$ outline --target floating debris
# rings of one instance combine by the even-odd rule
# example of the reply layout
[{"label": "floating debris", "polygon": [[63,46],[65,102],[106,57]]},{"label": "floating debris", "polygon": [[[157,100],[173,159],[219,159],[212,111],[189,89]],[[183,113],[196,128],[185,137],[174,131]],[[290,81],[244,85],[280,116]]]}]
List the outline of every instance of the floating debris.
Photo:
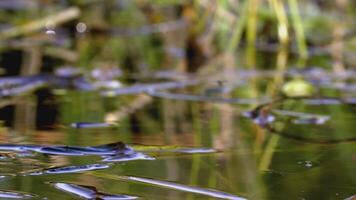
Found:
[{"label": "floating debris", "polygon": [[85,155],[85,153],[71,149],[71,147],[63,146],[55,146],[51,147],[43,147],[35,151],[44,154],[55,155],[72,156],[80,156]]},{"label": "floating debris", "polygon": [[89,171],[103,169],[109,168],[110,166],[106,164],[87,164],[89,165],[73,166],[55,167],[47,169],[40,171],[35,171],[28,174],[30,175],[34,175],[51,174],[59,174],[76,173],[85,171]]},{"label": "floating debris", "polygon": [[236,195],[231,194],[211,189],[206,189],[193,186],[189,186],[176,183],[165,181],[138,177],[129,176],[127,177],[122,177],[125,179],[132,181],[149,184],[153,185],[172,189],[182,191],[194,193],[208,196],[217,198],[235,200],[246,200],[246,198],[236,196]]},{"label": "floating debris", "polygon": [[82,198],[86,199],[90,199],[115,200],[125,200],[136,199],[139,197],[126,195],[118,194],[109,194],[98,191],[95,187],[92,186],[80,185],[69,183],[65,183],[55,182],[53,183],[49,183],[52,185],[56,188],[63,191],[70,193]]},{"label": "floating debris", "polygon": [[316,118],[306,118],[294,119],[292,122],[295,124],[310,124],[321,125],[326,123],[330,118],[331,117],[318,117],[320,118],[314,117]]},{"label": "floating debris", "polygon": [[212,148],[178,148],[176,149],[168,149],[163,151],[177,153],[196,154],[209,153],[214,153],[218,151]]},{"label": "floating debris", "polygon": [[161,83],[143,84],[138,84],[131,86],[121,88],[114,90],[108,91],[104,91],[102,94],[106,96],[111,96],[127,94],[135,94],[147,92],[149,93],[157,90],[174,89],[182,88],[193,85],[197,84],[199,82],[196,80],[185,80],[187,81],[183,81],[165,82]]},{"label": "floating debris", "polygon": [[107,156],[112,156],[117,158],[121,156],[124,160],[124,158],[128,158],[133,159],[133,157],[138,156],[141,160],[145,154],[140,154],[127,145],[121,142],[114,142],[116,143],[104,144],[106,145],[92,146],[83,147],[77,146],[44,146],[26,145],[22,145],[6,144],[0,145],[0,151],[16,151],[20,152],[27,151],[31,151],[39,153],[53,155],[76,156],[90,155]]},{"label": "floating debris", "polygon": [[103,162],[123,162],[137,160],[155,160],[155,158],[151,157],[140,152],[132,152],[128,153],[121,153],[117,155],[111,156],[104,156]]},{"label": "floating debris", "polygon": [[5,190],[0,190],[0,198],[15,199],[30,199],[35,197],[35,195],[30,194],[21,192]]},{"label": "floating debris", "polygon": [[85,128],[106,128],[115,126],[117,124],[112,123],[100,122],[74,122],[76,123],[72,123],[69,125],[73,128],[76,128],[80,129]]},{"label": "floating debris", "polygon": [[18,144],[20,145],[12,144],[0,144],[0,151],[16,151],[21,152],[32,151],[36,151],[40,149],[41,147],[42,146],[36,145],[24,145]]},{"label": "floating debris", "polygon": [[295,117],[298,119],[294,119],[292,122],[296,124],[313,124],[320,125],[325,124],[329,119],[330,121],[330,116],[313,114],[307,113],[297,112],[293,111],[281,110],[273,110],[273,114],[274,113],[285,116]]},{"label": "floating debris", "polygon": [[174,153],[193,154],[212,153],[218,152],[217,151],[217,150],[213,148],[204,148],[206,147],[194,148],[181,147],[173,146],[153,146],[139,145],[135,145],[134,148],[143,152],[165,153]]}]

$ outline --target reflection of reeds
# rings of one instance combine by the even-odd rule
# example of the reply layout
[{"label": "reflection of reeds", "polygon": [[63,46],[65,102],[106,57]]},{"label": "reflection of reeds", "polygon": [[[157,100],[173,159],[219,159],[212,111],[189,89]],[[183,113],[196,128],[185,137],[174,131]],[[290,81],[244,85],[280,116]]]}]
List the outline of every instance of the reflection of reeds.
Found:
[{"label": "reflection of reeds", "polygon": [[121,108],[115,111],[112,111],[106,114],[104,120],[106,122],[118,122],[122,120],[123,118],[128,116],[136,111],[141,108],[150,103],[151,103],[152,99],[151,97],[144,94],[140,94],[127,105],[122,107]]},{"label": "reflection of reeds", "polygon": [[[277,56],[276,65],[279,73],[276,73],[274,79],[269,85],[267,93],[271,96],[277,98],[278,96],[278,88],[280,88],[283,83],[284,79],[284,75],[283,75],[285,72],[287,67],[288,53],[287,49],[282,47],[283,48],[280,48]],[[267,138],[267,144],[262,153],[259,165],[259,170],[264,171],[268,170],[272,162],[274,152],[277,147],[280,138],[281,137],[277,135],[273,135]]]}]

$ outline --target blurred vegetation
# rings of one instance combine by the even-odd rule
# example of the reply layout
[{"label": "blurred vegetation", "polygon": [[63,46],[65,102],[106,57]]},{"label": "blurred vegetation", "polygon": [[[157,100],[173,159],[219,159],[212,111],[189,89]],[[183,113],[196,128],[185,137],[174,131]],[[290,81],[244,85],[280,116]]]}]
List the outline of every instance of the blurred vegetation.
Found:
[{"label": "blurred vegetation", "polygon": [[[61,59],[64,64],[92,68],[99,65],[105,65],[120,66],[128,72],[143,72],[160,68],[170,68],[190,71],[194,71],[211,60],[222,55],[235,56],[236,52],[250,49],[276,51],[280,48],[297,55],[302,61],[314,54],[329,54],[336,59],[341,59],[353,67],[353,56],[349,55],[348,51],[354,51],[355,15],[355,2],[347,0],[328,1],[318,0],[286,0],[221,0],[217,1],[197,0],[176,1],[172,0],[107,0],[103,1],[57,0],[48,1],[36,0],[23,1],[19,0],[9,1],[5,0],[1,2],[0,21],[1,26],[0,37],[2,48],[27,46],[24,40],[36,41],[36,45],[40,45],[44,54]],[[301,67],[306,66],[306,62],[298,62]],[[9,42],[21,38],[21,42]],[[345,47],[340,50],[339,45]]]}]

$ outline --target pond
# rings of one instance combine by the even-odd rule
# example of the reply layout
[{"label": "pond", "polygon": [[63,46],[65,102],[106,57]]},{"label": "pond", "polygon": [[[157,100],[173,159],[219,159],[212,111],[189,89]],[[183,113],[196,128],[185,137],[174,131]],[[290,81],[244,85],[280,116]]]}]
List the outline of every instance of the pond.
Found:
[{"label": "pond", "polygon": [[[110,12],[112,27],[100,26],[101,18],[96,23],[94,14],[105,17],[105,11],[113,9],[99,3],[76,3],[82,12],[78,21],[77,7],[66,8],[65,0],[57,6],[64,9],[64,21],[77,20],[58,27],[45,25],[39,20],[28,29],[1,32],[1,66],[5,74],[0,80],[0,198],[7,199],[243,199],[354,199],[356,194],[356,136],[355,132],[356,110],[356,71],[350,67],[340,67],[337,53],[330,52],[323,46],[309,46],[309,58],[300,59],[294,48],[278,48],[274,45],[262,42],[252,47],[242,42],[240,49],[234,54],[226,53],[208,58],[197,54],[202,54],[199,49],[186,47],[185,40],[190,37],[186,22],[160,10],[141,9],[151,14],[163,12],[164,19],[176,19],[168,22],[143,25],[134,20],[135,28],[117,28],[114,24],[126,24],[125,20],[112,20],[116,16],[130,16],[138,12],[135,7],[119,4],[122,13]],[[13,12],[25,11],[24,4],[36,7],[36,0],[29,4],[21,3],[0,5],[10,11],[3,13],[5,18]],[[157,4],[171,11],[177,5]],[[344,59],[354,59],[355,54],[346,54]],[[37,36],[25,36],[30,32],[39,31]],[[59,15],[54,14],[51,19],[56,23]],[[37,16],[33,13],[26,11],[24,16]]]},{"label": "pond", "polygon": [[[316,97],[312,99],[287,99],[275,105],[271,113],[275,119],[271,122],[276,130],[269,130],[250,119],[245,117],[245,113],[260,105],[252,99],[246,99],[243,103],[235,100],[244,99],[243,95],[227,93],[210,96],[197,95],[209,90],[218,89],[218,84],[207,89],[205,84],[170,90],[160,94],[191,94],[179,99],[163,97],[156,97],[152,91],[143,93],[105,97],[96,92],[78,91],[62,91],[53,96],[43,95],[44,101],[35,101],[44,91],[40,91],[35,95],[16,97],[21,99],[3,107],[1,113],[3,117],[13,113],[13,117],[7,120],[13,127],[3,127],[1,133],[1,143],[23,145],[19,151],[12,151],[12,146],[4,146],[1,158],[1,189],[0,196],[8,195],[7,191],[19,191],[33,195],[39,199],[48,198],[73,199],[71,194],[55,187],[54,183],[64,183],[90,186],[103,193],[114,194],[121,194],[149,199],[200,199],[218,197],[229,199],[342,199],[353,195],[355,190],[355,147],[354,143],[355,101],[348,97],[350,101],[340,102],[337,98],[321,99]],[[121,159],[108,159],[100,153],[77,155],[78,149],[67,149],[63,152],[53,149],[33,150],[23,144],[41,145],[45,147],[66,145],[75,147],[104,145],[121,141],[148,157],[136,156],[128,157],[118,155]],[[250,84],[239,84],[238,90],[252,90]],[[250,78],[245,78],[248,83],[251,78],[258,82],[264,79],[255,74]],[[313,116],[329,118],[318,123]],[[49,127],[52,118],[56,118],[56,123]],[[144,180],[132,180],[127,177],[141,178]],[[187,97],[201,97],[194,101]],[[263,96],[255,98],[263,102]],[[226,102],[218,100],[231,100]]]}]

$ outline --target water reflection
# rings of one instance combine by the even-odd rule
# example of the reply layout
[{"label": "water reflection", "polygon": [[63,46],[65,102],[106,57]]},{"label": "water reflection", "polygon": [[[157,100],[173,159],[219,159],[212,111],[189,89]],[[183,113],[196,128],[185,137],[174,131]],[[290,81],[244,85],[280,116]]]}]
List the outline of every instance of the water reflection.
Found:
[{"label": "water reflection", "polygon": [[[91,185],[101,187],[110,183],[114,186],[124,184],[128,187],[120,192],[157,199],[157,190],[164,194],[174,193],[175,196],[185,198],[201,198],[189,192],[202,194],[201,189],[189,189],[189,184],[203,188],[211,188],[234,195],[239,199],[241,195],[251,199],[271,198],[276,199],[284,197],[265,192],[283,184],[283,190],[290,195],[296,197],[302,196],[306,198],[310,193],[294,194],[287,183],[298,181],[297,188],[302,192],[313,183],[324,187],[322,183],[311,178],[318,178],[320,172],[329,177],[337,172],[341,177],[348,176],[352,184],[353,178],[352,172],[353,154],[349,149],[351,144],[343,143],[354,138],[352,130],[354,117],[353,104],[345,103],[344,99],[333,98],[307,98],[285,99],[275,104],[271,99],[264,102],[254,101],[265,97],[252,98],[246,95],[236,96],[230,93],[250,88],[248,85],[239,85],[229,93],[233,96],[218,93],[213,96],[203,96],[196,101],[192,101],[190,96],[198,96],[204,94],[201,85],[188,86],[172,89],[172,94],[192,94],[181,98],[154,98],[154,93],[168,93],[164,82],[162,89],[159,85],[154,85],[155,89],[145,94],[132,94],[128,95],[124,93],[118,97],[104,97],[97,93],[66,90],[65,96],[56,96],[59,115],[54,123],[55,131],[41,132],[24,137],[12,134],[11,128],[3,128],[1,135],[2,141],[14,141],[11,145],[1,145],[1,151],[15,151],[25,155],[5,153],[0,163],[2,169],[6,169],[9,165],[17,167],[12,170],[5,170],[3,174],[3,183],[9,185],[3,189],[18,189],[17,181],[30,180],[39,184],[49,181],[73,181],[83,183],[81,179],[93,179],[93,174],[86,173],[93,170],[100,170],[100,181],[93,181]],[[161,184],[161,180],[168,180],[167,185],[181,183],[178,188],[184,188],[177,193],[159,188],[152,184],[149,191],[143,192],[139,183],[113,183],[108,175],[117,173],[139,177],[149,177],[148,181]],[[352,195],[353,186],[346,186],[337,177],[334,188],[327,196],[334,192],[344,197]],[[266,146],[260,143],[260,149],[256,148],[258,143],[255,137],[274,138],[269,134],[275,132],[282,136],[292,135],[273,140]],[[133,150],[123,145],[101,145],[97,143],[109,143],[114,140],[121,140],[132,145]],[[28,158],[39,161],[39,165],[28,168],[20,167]],[[68,157],[49,158],[39,156],[30,152],[67,156],[80,155],[76,158]],[[109,128],[97,127],[97,122],[106,121],[116,124]],[[24,191],[43,196],[47,195],[46,190],[40,191],[33,188]],[[243,104],[239,102],[232,104],[231,100],[247,97],[253,100]],[[89,156],[81,157],[83,155],[100,155],[104,164],[92,164],[98,161]],[[338,145],[330,147],[306,145],[309,142]],[[289,140],[299,137],[306,139],[299,142]],[[265,115],[261,115],[260,110],[255,108],[266,108]],[[298,176],[311,176],[308,180],[298,179]],[[213,101],[210,99],[227,99],[229,102]],[[73,122],[81,128],[72,128],[68,126]],[[317,123],[319,119],[328,117],[324,123]],[[22,129],[35,130],[30,126],[25,125]],[[37,145],[24,145],[17,142],[32,143]],[[118,153],[117,149],[126,149],[125,153]],[[251,120],[243,117],[243,113],[256,121]],[[78,123],[78,121],[91,121],[91,123]],[[86,124],[95,129],[86,129]],[[344,165],[333,165],[336,161]],[[260,127],[261,121],[265,121],[264,126]],[[267,120],[271,114],[274,120]],[[256,120],[260,116],[267,116],[266,121],[263,117]],[[143,162],[153,158],[157,159],[153,161]],[[20,177],[19,175],[38,175]],[[245,111],[254,111],[247,115]],[[268,129],[269,125],[273,125],[273,129]],[[71,146],[62,146],[63,142]],[[71,177],[67,174],[76,172]],[[55,176],[62,173],[63,177]],[[42,184],[41,188],[49,187]],[[14,156],[19,162],[14,162]],[[325,158],[333,156],[331,160]]]}]

